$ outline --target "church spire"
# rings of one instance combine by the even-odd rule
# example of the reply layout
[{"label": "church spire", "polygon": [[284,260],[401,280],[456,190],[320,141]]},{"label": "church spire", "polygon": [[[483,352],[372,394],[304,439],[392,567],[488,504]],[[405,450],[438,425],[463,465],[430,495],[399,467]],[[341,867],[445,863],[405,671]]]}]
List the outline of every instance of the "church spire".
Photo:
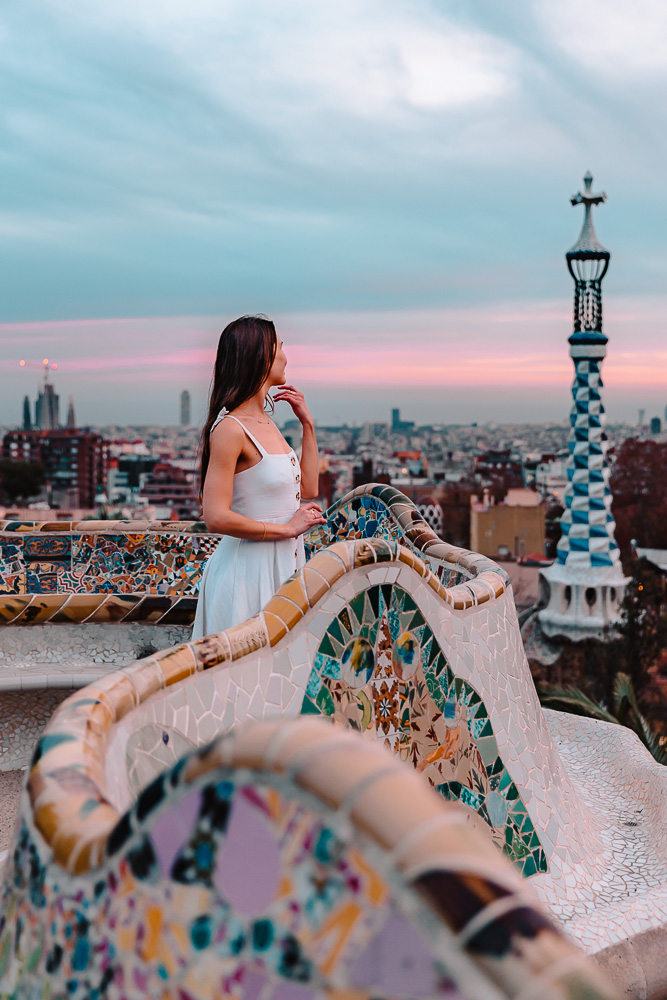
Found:
[{"label": "church spire", "polygon": [[66,425],[67,429],[76,429],[76,423],[73,397],[70,394],[68,404],[68,412]]}]

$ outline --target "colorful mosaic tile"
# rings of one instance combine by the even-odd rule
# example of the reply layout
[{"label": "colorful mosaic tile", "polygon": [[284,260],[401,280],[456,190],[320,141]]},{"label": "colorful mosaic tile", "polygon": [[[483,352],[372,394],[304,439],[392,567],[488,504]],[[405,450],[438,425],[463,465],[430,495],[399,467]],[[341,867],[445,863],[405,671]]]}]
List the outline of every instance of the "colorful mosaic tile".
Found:
[{"label": "colorful mosaic tile", "polygon": [[403,759],[411,762],[446,799],[468,806],[490,828],[492,839],[527,877],[548,869],[545,853],[516,786],[500,756],[486,706],[470,683],[455,676],[438,642],[411,596],[396,584],[376,585],[358,594],[333,619],[319,645],[303,700],[302,713],[332,716],[359,731],[373,733]]},{"label": "colorful mosaic tile", "polygon": [[[133,522],[28,523],[24,522],[0,522],[0,594],[150,594],[196,596],[205,562],[219,542],[220,536],[206,533],[204,525],[198,522],[175,524],[170,531],[168,522],[156,524]],[[338,540],[381,538],[400,542],[417,552],[444,586],[453,586],[474,576],[492,563],[475,558],[479,564],[469,568],[463,561],[447,561],[445,554],[456,550],[440,541],[411,501],[393,487],[369,485],[354,491],[332,505],[327,514],[327,525],[310,530],[304,538],[307,558]]]},{"label": "colorful mosaic tile", "polygon": [[[111,832],[100,865],[74,878],[55,865],[29,820],[24,821],[2,885],[0,928],[0,999],[5,1000],[146,1000],[208,1000],[212,998],[305,1000],[339,996],[460,1000],[516,995],[518,985],[533,991],[541,981],[544,1000],[601,1000],[611,994],[602,978],[524,895],[521,884],[482,840],[447,819],[447,810],[417,778],[373,747],[351,743],[349,734],[314,730],[305,723],[287,729],[258,727],[240,735],[240,749],[235,759],[233,738],[195,752],[150,784]],[[397,861],[385,822],[381,848],[374,816],[351,822],[346,799],[390,776],[386,794],[396,812],[406,796],[423,823],[412,825],[413,853],[430,857],[430,866],[417,872]],[[67,765],[67,742],[41,740],[43,758],[53,758],[63,785],[78,803],[78,813],[94,813],[101,805],[89,797],[89,779]],[[292,737],[303,759],[300,764],[284,749],[273,769],[266,764],[273,738]],[[319,780],[307,776],[313,756],[324,761]],[[432,854],[434,822],[438,822],[435,859]],[[365,805],[357,797],[355,809],[362,819]],[[330,795],[337,784],[343,797]]]},{"label": "colorful mosaic tile", "polygon": [[[305,537],[306,559],[336,541],[372,538],[382,538],[409,544],[401,525],[392,510],[398,504],[409,509],[414,524],[426,525],[417,507],[395,488],[383,486],[369,486],[357,490],[338,501],[326,512],[327,524],[310,530]],[[445,586],[453,586],[470,577],[470,573],[446,564],[439,558],[429,558],[428,554],[420,551],[420,555]],[[433,540],[437,538],[430,528],[426,526]]]}]

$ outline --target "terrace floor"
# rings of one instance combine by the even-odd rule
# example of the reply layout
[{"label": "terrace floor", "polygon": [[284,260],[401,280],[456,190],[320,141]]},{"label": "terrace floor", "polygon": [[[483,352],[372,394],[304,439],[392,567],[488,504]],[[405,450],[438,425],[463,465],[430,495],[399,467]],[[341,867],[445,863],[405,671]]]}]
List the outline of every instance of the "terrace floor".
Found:
[{"label": "terrace floor", "polygon": [[8,771],[0,771],[0,861],[4,860],[5,853],[13,839],[14,829],[19,808],[21,791],[26,777],[26,770],[10,770]]}]

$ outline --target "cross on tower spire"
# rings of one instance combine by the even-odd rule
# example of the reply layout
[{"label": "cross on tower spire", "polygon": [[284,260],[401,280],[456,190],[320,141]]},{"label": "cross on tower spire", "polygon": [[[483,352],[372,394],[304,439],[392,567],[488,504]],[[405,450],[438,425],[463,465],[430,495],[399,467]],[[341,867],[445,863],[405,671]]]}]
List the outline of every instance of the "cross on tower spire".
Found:
[{"label": "cross on tower spire", "polygon": [[[584,176],[584,192],[579,191],[569,199],[572,206],[583,204],[585,209],[581,232],[576,242],[566,254],[566,258],[570,272],[575,279],[579,276],[572,267],[572,262],[591,260],[606,261],[607,265],[611,254],[599,242],[594,228],[591,209],[593,205],[599,205],[604,203],[607,197],[605,192],[594,194],[592,190],[593,175],[588,171]],[[604,266],[596,276],[597,280],[601,280],[607,270]]]}]

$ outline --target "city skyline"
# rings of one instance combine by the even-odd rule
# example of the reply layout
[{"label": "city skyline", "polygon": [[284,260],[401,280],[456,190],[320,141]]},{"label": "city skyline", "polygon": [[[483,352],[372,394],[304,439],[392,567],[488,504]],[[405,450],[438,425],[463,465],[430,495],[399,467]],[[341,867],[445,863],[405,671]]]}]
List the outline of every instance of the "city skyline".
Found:
[{"label": "city skyline", "polygon": [[[415,312],[349,315],[335,344],[328,343],[338,318],[335,314],[276,317],[279,332],[285,339],[289,379],[305,390],[315,417],[321,424],[383,420],[395,404],[422,423],[521,422],[567,421],[572,370],[566,346],[571,324],[570,299],[539,311],[528,303],[497,310],[453,311],[449,319],[460,324],[461,334],[451,342],[437,334],[442,313],[421,311],[416,335],[408,328],[405,339],[422,344],[422,356],[408,360],[402,340],[395,339],[402,323],[415,323]],[[17,423],[24,394],[34,395],[40,380],[36,370],[22,369],[8,353],[17,348],[40,361],[43,350],[58,354],[58,371],[52,375],[62,396],[74,395],[81,424],[97,425],[113,423],[162,424],[179,423],[179,395],[187,382],[191,394],[193,424],[203,423],[218,331],[216,317],[162,317],[0,325],[1,371],[6,390],[0,405],[0,424]],[[632,302],[607,298],[605,328],[610,340],[605,379],[609,420],[620,423],[636,423],[639,409],[646,410],[646,419],[664,415],[667,393],[663,367],[667,353],[661,346],[664,335],[660,319],[651,326],[650,304],[641,312]],[[477,322],[495,330],[495,357],[483,356],[484,346],[470,332]],[[162,349],[138,353],[142,335],[153,346],[159,337]],[[637,322],[641,324],[646,349],[640,353],[635,350]],[[282,420],[290,418],[284,404],[277,410]],[[538,323],[543,337],[535,343],[533,333]],[[196,345],[183,347],[184,338]]]},{"label": "city skyline", "polygon": [[644,0],[631,12],[618,0],[552,4],[537,0],[508,5],[365,0],[328,10],[293,0],[279,10],[261,0],[243,6],[196,0],[185,9],[177,3],[29,0],[4,12],[0,39],[5,157],[0,165],[7,206],[0,212],[0,254],[5,280],[0,328],[1,423],[12,424],[34,382],[17,368],[19,357],[57,359],[59,393],[76,397],[81,423],[112,423],[121,411],[137,423],[178,421],[177,395],[186,380],[192,395],[192,422],[201,422],[219,328],[238,313],[263,311],[275,319],[288,351],[289,377],[306,391],[320,423],[379,419],[394,403],[422,422],[566,419],[571,369],[567,353],[573,288],[562,257],[578,233],[582,214],[567,203],[588,168],[610,198],[595,218],[601,241],[613,251],[605,298],[609,355],[604,370],[609,419],[633,421],[639,409],[662,416],[667,392],[664,277],[667,194],[660,185],[664,158],[667,13],[656,0]]}]

